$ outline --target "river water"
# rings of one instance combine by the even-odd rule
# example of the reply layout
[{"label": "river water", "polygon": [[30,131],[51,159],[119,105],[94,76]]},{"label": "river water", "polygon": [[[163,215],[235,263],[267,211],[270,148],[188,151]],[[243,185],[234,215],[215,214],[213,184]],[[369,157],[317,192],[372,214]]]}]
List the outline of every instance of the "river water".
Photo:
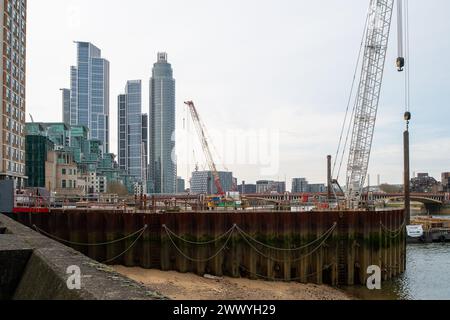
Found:
[{"label": "river water", "polygon": [[442,244],[437,243],[433,244],[418,244],[408,245],[407,256],[407,271],[399,278],[391,282],[383,283],[382,290],[371,291],[365,288],[360,287],[356,288],[345,288],[344,290],[359,299],[370,300],[450,300],[450,243]]},{"label": "river water", "polygon": [[382,290],[371,291],[363,287],[353,288],[344,288],[345,291],[360,299],[371,300],[450,300],[450,243],[436,243],[432,244],[412,244],[407,246],[407,270],[402,276],[395,280],[387,283],[383,283]]}]

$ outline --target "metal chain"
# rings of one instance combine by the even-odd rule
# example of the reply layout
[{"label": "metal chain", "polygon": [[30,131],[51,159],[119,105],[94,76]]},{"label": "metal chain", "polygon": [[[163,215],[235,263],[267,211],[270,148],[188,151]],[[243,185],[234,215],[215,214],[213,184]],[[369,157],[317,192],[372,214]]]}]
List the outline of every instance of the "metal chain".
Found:
[{"label": "metal chain", "polygon": [[221,240],[231,233],[233,232],[236,227],[236,225],[235,225],[229,230],[225,233],[221,235],[217,238],[210,241],[204,242],[195,242],[187,240],[177,235],[165,225],[163,225],[163,228],[167,231],[173,236],[177,239],[189,244],[196,245],[200,246],[207,245],[219,242]]},{"label": "metal chain", "polygon": [[327,241],[334,231],[334,229],[322,242],[321,244],[310,252],[298,258],[294,259],[285,259],[281,260],[276,258],[271,257],[267,255],[262,252],[251,243],[247,238],[243,236],[243,238],[251,248],[257,252],[258,254],[267,259],[276,262],[284,263],[287,262],[297,262],[302,260],[310,256],[316,252],[321,248],[322,248],[326,241]]},{"label": "metal chain", "polygon": [[405,229],[407,223],[407,219],[405,218],[403,223],[402,224],[399,228],[395,230],[391,230],[384,225],[382,221],[380,221],[380,225],[385,233],[390,233],[389,237],[390,236],[393,239],[397,238],[404,230],[404,227]]},{"label": "metal chain", "polygon": [[195,262],[200,262],[200,263],[204,262],[208,262],[216,258],[223,251],[224,251],[232,237],[234,230],[230,233],[228,238],[224,245],[222,246],[218,252],[211,257],[207,259],[198,259],[192,258],[186,255],[176,244],[167,229],[165,229],[168,237],[175,248],[183,257],[190,261]]},{"label": "metal chain", "polygon": [[125,254],[133,248],[139,240],[144,234],[147,227],[145,227],[142,231],[141,233],[134,241],[126,250],[117,256],[111,259],[105,260],[107,261],[102,262],[102,264],[106,264],[115,260],[119,258]]},{"label": "metal chain", "polygon": [[258,244],[270,249],[278,251],[290,252],[295,251],[299,251],[309,247],[323,239],[326,235],[327,236],[331,231],[332,233],[337,226],[337,223],[333,223],[335,224],[327,231],[317,239],[303,246],[295,248],[290,249],[284,248],[279,248],[268,245],[263,243],[259,241],[255,238],[251,236],[239,227],[237,225],[236,227],[240,232],[240,233],[249,238]]},{"label": "metal chain", "polygon": [[91,247],[100,246],[104,246],[124,241],[140,233],[141,232],[143,233],[148,227],[148,225],[146,225],[141,229],[123,238],[107,242],[101,243],[82,243],[69,241],[58,237],[51,234],[41,229],[35,225],[33,225],[37,232],[41,233],[60,242],[72,245],[81,246]]}]

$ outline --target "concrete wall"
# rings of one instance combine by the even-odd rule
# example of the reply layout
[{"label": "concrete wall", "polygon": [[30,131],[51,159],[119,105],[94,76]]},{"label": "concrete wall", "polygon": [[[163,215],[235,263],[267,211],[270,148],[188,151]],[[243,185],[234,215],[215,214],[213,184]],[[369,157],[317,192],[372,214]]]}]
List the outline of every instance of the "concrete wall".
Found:
[{"label": "concrete wall", "polygon": [[[0,235],[0,300],[10,299],[19,300],[144,300],[165,299],[160,294],[131,280],[120,275],[104,265],[92,260],[76,251],[47,238],[16,222],[0,214],[0,226],[5,232]],[[81,290],[69,290],[67,286],[68,275],[66,270],[70,266],[77,266],[81,268],[82,281]]]}]

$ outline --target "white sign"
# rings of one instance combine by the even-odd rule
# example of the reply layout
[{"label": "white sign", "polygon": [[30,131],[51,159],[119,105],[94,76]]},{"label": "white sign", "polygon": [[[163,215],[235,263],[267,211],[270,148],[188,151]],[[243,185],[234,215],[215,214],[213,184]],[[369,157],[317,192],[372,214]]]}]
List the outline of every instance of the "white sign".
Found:
[{"label": "white sign", "polygon": [[415,238],[419,238],[423,236],[424,234],[423,226],[421,225],[411,225],[406,227],[407,229],[407,235],[410,237]]}]

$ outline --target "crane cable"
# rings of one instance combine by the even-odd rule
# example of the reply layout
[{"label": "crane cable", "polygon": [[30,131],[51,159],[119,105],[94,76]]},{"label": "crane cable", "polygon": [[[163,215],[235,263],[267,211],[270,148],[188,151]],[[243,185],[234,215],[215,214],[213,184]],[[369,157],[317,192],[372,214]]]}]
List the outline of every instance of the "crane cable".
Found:
[{"label": "crane cable", "polygon": [[406,59],[405,82],[405,110],[406,112],[410,112],[411,108],[410,81],[410,61],[411,57],[410,52],[410,36],[409,13],[409,2],[410,1],[406,0],[404,1],[405,23],[405,39],[406,55]]},{"label": "crane cable", "polygon": [[[347,121],[355,87],[356,81],[364,46],[364,42],[365,40],[368,27],[369,11],[367,12],[366,18],[358,54],[357,62],[355,68],[352,82],[351,89],[348,101],[344,121],[342,125],[339,142],[334,162],[332,174],[333,178],[335,176],[338,159],[341,152],[343,138],[345,130],[347,125]],[[337,174],[337,180],[339,180],[340,175],[342,168],[344,158],[348,143],[351,128],[352,120],[356,107],[356,101],[355,101],[349,123],[345,143],[342,150],[342,155],[340,161],[339,168]]]}]

